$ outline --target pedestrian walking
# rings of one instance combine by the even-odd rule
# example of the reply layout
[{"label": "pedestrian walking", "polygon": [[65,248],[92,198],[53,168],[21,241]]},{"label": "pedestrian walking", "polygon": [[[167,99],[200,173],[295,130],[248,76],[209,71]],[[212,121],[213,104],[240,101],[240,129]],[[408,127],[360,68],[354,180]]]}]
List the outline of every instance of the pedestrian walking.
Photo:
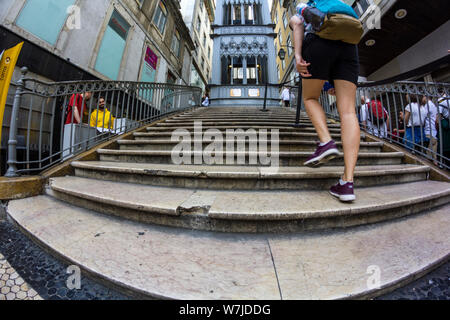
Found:
[{"label": "pedestrian walking", "polygon": [[[315,14],[308,6],[302,3],[297,6],[297,14],[290,19],[290,26],[293,30],[295,50],[296,68],[303,78],[303,98],[307,113],[319,137],[320,141],[316,150],[310,158],[304,163],[308,166],[318,166],[340,155],[335,142],[332,139],[327,124],[327,119],[323,108],[318,101],[326,80],[334,81],[338,110],[341,121],[341,129],[345,166],[343,175],[337,184],[330,189],[330,193],[342,201],[346,202],[355,200],[354,187],[354,172],[358,157],[360,145],[360,128],[356,113],[356,104],[355,100],[359,73],[359,62],[357,45],[362,35],[362,26],[358,20],[356,14],[351,7],[338,0],[333,1],[327,0],[333,3],[335,8],[344,8],[351,16],[346,16],[336,24],[327,26],[328,33],[334,40],[326,38],[318,28],[323,26],[326,11],[322,17],[316,15],[317,19],[307,21],[303,15],[310,16]],[[340,22],[350,22],[356,27],[354,32],[340,32],[339,26]],[[323,1],[315,0],[316,5],[327,4]]]},{"label": "pedestrian walking", "polygon": [[210,95],[206,93],[202,99],[202,106],[207,107],[210,105],[209,96]]},{"label": "pedestrian walking", "polygon": [[428,143],[427,148],[427,153],[426,151],[428,157],[433,160],[434,164],[437,165],[437,132],[438,122],[437,120],[438,110],[436,106],[431,99],[426,96],[422,96],[421,104],[424,108],[426,112],[425,123],[425,129],[424,127],[426,139]]},{"label": "pedestrian walking", "polygon": [[281,97],[285,107],[289,108],[290,107],[290,103],[291,97],[289,88],[285,87],[284,88],[282,92]]},{"label": "pedestrian walking", "polygon": [[425,136],[424,123],[425,125],[426,112],[425,107],[419,103],[419,99],[417,95],[412,95],[406,94],[406,100],[408,104],[405,108],[405,122],[406,126],[405,131],[405,146],[413,150],[420,149],[424,142]]},{"label": "pedestrian walking", "polygon": [[364,129],[371,134],[380,138],[388,138],[389,125],[390,119],[387,111],[382,105],[380,101],[376,99],[372,99],[367,102],[361,106],[360,115],[360,119]]},{"label": "pedestrian walking", "polygon": [[450,105],[450,99],[447,95],[443,94],[438,101],[439,106],[438,113],[438,119],[437,119],[441,132],[439,132],[439,142],[438,140],[439,153],[443,155],[447,159],[440,160],[448,166],[450,165]]},{"label": "pedestrian walking", "polygon": [[393,129],[393,136],[396,141],[401,142],[403,141],[403,138],[405,133],[404,116],[404,112],[402,111],[400,111],[398,117],[397,125],[396,128]]}]

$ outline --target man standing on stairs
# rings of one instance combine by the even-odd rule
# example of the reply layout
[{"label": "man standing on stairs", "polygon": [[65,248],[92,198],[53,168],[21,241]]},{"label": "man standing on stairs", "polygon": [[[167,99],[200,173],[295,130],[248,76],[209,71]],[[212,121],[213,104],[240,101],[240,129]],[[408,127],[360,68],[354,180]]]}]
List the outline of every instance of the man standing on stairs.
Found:
[{"label": "man standing on stairs", "polygon": [[297,14],[290,19],[290,26],[293,31],[296,63],[296,68],[303,78],[303,97],[306,110],[309,117],[312,122],[319,137],[320,142],[314,154],[306,161],[304,165],[316,167],[339,155],[339,151],[328,130],[326,115],[319,102],[319,98],[324,84],[328,80],[334,80],[338,110],[341,121],[341,131],[344,153],[345,170],[343,175],[337,184],[330,189],[330,193],[342,201],[347,202],[356,200],[353,186],[354,172],[358,157],[360,142],[360,129],[356,113],[356,103],[355,99],[359,73],[359,62],[357,45],[348,43],[338,40],[328,40],[318,36],[313,25],[306,23],[303,13],[310,12],[310,7],[301,2],[297,7]]}]

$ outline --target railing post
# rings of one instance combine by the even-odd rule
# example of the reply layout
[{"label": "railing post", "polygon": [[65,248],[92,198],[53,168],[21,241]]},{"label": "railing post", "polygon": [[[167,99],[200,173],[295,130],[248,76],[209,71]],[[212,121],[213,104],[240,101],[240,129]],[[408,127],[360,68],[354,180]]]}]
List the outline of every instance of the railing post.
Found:
[{"label": "railing post", "polygon": [[260,111],[266,112],[268,111],[266,107],[267,103],[267,94],[268,86],[268,82],[266,82],[265,85],[265,89],[264,102],[263,109]]},{"label": "railing post", "polygon": [[299,82],[298,89],[298,94],[297,105],[296,116],[296,120],[294,126],[295,127],[301,127],[300,122],[300,118],[302,99],[302,81],[301,77]]},{"label": "railing post", "polygon": [[28,68],[24,67],[21,70],[21,77],[18,82],[15,94],[11,117],[9,137],[8,144],[8,162],[7,160],[8,168],[5,177],[18,177],[16,162],[17,164],[17,146],[18,116],[21,103],[21,99],[24,89],[24,79],[28,71]]}]

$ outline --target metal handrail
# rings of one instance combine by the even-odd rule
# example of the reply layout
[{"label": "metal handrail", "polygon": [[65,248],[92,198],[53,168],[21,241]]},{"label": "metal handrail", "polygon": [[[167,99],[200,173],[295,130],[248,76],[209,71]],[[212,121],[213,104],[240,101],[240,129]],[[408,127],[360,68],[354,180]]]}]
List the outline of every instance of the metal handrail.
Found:
[{"label": "metal handrail", "polygon": [[[362,130],[390,143],[398,145],[432,162],[443,169],[450,170],[450,137],[449,118],[450,100],[439,103],[442,98],[450,96],[450,83],[430,83],[411,81],[402,81],[393,83],[370,86],[365,85],[358,87],[356,99],[357,103],[356,111]],[[321,92],[320,101],[328,117],[339,120],[335,99],[326,92]],[[381,119],[374,115],[371,105],[371,101],[379,101],[387,115],[386,119]],[[404,122],[408,110],[410,110],[408,123]]]},{"label": "metal handrail", "polygon": [[[201,106],[202,88],[164,83],[154,83],[123,81],[72,81],[52,83],[26,77],[28,69],[22,67],[22,75],[17,82],[12,111],[9,134],[6,177],[14,177],[23,174],[40,172],[56,164],[66,160],[118,135],[137,129],[169,114]],[[25,159],[18,161],[18,150],[19,130],[25,141]],[[82,111],[80,123],[76,118],[73,111],[78,108],[73,105],[78,105]],[[104,97],[106,104],[105,110],[97,103],[100,97]],[[37,151],[32,150],[31,145],[37,145]],[[110,112],[107,120],[104,110]],[[104,116],[99,119],[99,114]]]}]

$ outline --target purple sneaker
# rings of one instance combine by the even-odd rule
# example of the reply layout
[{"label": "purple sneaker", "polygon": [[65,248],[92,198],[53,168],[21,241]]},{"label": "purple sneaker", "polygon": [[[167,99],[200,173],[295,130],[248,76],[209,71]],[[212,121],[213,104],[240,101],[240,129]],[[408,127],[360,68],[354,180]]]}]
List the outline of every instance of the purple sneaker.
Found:
[{"label": "purple sneaker", "polygon": [[346,202],[350,202],[355,200],[356,198],[354,192],[354,183],[352,182],[348,182],[342,186],[339,181],[338,184],[332,187],[331,186],[330,192],[333,196],[337,197],[341,201]]},{"label": "purple sneaker", "polygon": [[316,167],[329,161],[339,155],[339,152],[335,143],[332,139],[330,142],[323,146],[322,145],[321,147],[319,142],[316,150],[313,155],[309,157],[307,161],[303,165],[308,166]]}]

